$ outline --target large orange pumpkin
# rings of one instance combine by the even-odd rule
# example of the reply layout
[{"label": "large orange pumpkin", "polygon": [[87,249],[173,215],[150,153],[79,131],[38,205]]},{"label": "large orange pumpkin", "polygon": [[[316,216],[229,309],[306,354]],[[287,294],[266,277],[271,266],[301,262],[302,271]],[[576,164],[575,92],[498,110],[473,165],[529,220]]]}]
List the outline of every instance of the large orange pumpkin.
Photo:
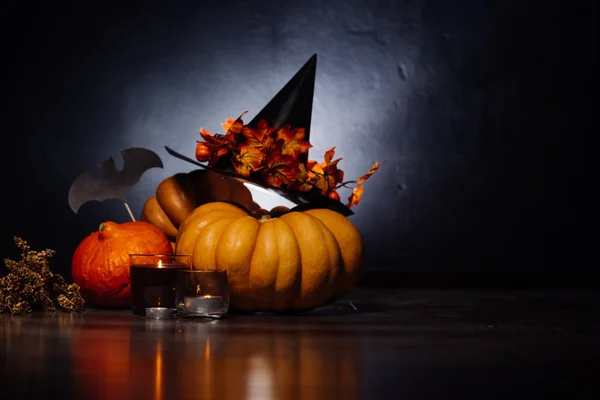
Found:
[{"label": "large orange pumpkin", "polygon": [[176,244],[176,254],[193,254],[193,268],[227,271],[232,305],[236,309],[250,311],[281,311],[314,309],[342,296],[354,286],[358,279],[363,256],[362,238],[354,225],[345,217],[334,211],[326,209],[315,209],[302,212],[289,212],[275,219],[265,215],[258,219],[232,204],[220,202],[214,202],[197,207],[181,224]]},{"label": "large orange pumpkin", "polygon": [[209,202],[220,201],[233,202],[241,205],[251,210],[259,209],[258,205],[253,202],[251,192],[240,181],[233,178],[221,175],[211,171],[198,169],[187,173],[179,173],[165,179],[158,185],[155,195],[147,199],[143,207],[141,220],[146,221],[160,228],[173,242],[176,238],[180,224],[198,206]]},{"label": "large orange pumpkin", "polygon": [[74,282],[80,286],[82,295],[86,301],[100,306],[115,307],[122,307],[131,305],[129,254],[172,254],[172,246],[168,239],[160,229],[149,223],[140,221],[119,224],[109,221],[101,224],[99,230],[86,237],[77,247],[72,258],[72,277]]}]

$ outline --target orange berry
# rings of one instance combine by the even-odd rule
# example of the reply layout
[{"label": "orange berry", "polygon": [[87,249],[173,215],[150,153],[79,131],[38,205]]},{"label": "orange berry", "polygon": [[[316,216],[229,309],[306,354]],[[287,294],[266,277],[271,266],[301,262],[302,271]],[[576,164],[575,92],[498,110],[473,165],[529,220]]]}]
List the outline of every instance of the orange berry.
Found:
[{"label": "orange berry", "polygon": [[338,201],[340,201],[340,197],[338,193],[334,190],[330,192],[329,191],[328,197],[329,197]]},{"label": "orange berry", "polygon": [[196,159],[201,162],[204,162],[209,160],[210,158],[211,152],[209,148],[207,147],[205,143],[201,142],[197,142],[197,145],[195,153]]}]

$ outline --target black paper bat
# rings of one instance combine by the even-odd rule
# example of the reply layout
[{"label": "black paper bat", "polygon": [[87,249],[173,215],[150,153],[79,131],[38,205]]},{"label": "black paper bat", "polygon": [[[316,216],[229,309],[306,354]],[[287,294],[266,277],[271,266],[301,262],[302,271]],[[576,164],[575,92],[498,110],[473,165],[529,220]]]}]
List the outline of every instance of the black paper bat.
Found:
[{"label": "black paper bat", "polygon": [[98,179],[89,172],[85,172],[79,175],[72,184],[69,190],[68,199],[70,207],[76,214],[83,204],[91,200],[100,201],[115,198],[120,199],[126,203],[127,194],[131,187],[138,183],[144,172],[151,168],[163,168],[162,162],[159,156],[152,151],[144,148],[131,148],[121,151],[123,162],[123,169],[118,171],[112,157],[98,165],[104,179]]}]

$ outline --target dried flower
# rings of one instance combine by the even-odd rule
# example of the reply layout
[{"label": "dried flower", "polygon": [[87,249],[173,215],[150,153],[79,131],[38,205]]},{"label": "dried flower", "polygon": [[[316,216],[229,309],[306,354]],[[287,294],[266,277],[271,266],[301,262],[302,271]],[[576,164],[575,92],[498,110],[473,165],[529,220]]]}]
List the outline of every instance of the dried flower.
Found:
[{"label": "dried flower", "polygon": [[277,129],[268,125],[267,121],[260,119],[256,129],[244,124],[242,118],[243,114],[235,120],[229,118],[222,125],[226,132],[226,135],[215,135],[202,128],[200,134],[204,141],[197,141],[196,150],[196,159],[201,162],[208,162],[208,167],[214,167],[222,158],[229,158],[237,174],[246,177],[259,177],[268,185],[302,191],[318,189],[321,194],[339,200],[337,190],[343,187],[350,188],[354,185],[352,193],[348,199],[347,207],[358,205],[364,190],[363,183],[378,170],[380,164],[376,162],[368,172],[355,181],[343,181],[344,171],[338,168],[338,164],[342,159],[333,160],[335,146],[325,153],[323,162],[319,163],[309,159],[306,165],[299,159],[306,156],[312,146],[305,137],[305,128],[293,128],[287,125]]},{"label": "dried flower", "polygon": [[61,275],[53,273],[50,269],[48,260],[55,254],[54,250],[46,249],[38,252],[31,249],[29,245],[22,239],[14,236],[14,240],[21,253],[21,261],[16,261],[5,258],[4,263],[9,272],[7,276],[0,276],[0,313],[9,313],[13,314],[30,313],[36,311],[55,311],[58,307],[67,311],[78,311],[83,310],[84,300],[79,292],[79,286],[75,284],[67,284]]}]

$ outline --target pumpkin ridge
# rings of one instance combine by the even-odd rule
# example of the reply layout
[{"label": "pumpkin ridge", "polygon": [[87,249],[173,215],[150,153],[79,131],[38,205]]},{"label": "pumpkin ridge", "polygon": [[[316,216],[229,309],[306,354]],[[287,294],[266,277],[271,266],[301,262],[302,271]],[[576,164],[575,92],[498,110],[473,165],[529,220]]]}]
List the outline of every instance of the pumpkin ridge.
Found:
[{"label": "pumpkin ridge", "polygon": [[[281,252],[282,250],[280,242],[276,240],[277,260],[278,260],[276,268],[275,278],[272,283],[271,288],[271,292],[269,298],[268,304],[272,304],[276,303],[277,290],[277,286],[278,280],[282,271],[282,265]],[[270,225],[273,227],[275,236],[277,239],[282,233],[279,227],[279,221],[271,219],[269,220],[274,222]],[[261,227],[265,224],[261,224]]]},{"label": "pumpkin ridge", "polygon": [[[237,218],[236,217],[232,217],[230,223],[226,225],[226,226],[221,233],[217,241],[216,249],[217,248],[220,246],[221,241],[225,234],[233,223],[235,222]],[[218,269],[217,255],[217,251],[215,250],[214,258],[215,258],[214,262]]]},{"label": "pumpkin ridge", "polygon": [[[253,273],[253,269],[256,268],[257,260],[260,256],[259,252],[257,251],[258,243],[263,240],[261,233],[265,234],[266,230],[270,228],[263,229],[265,225],[264,222],[271,219],[263,219],[262,217],[257,221],[260,223],[250,258],[248,271],[248,275],[247,280],[250,282],[254,282],[251,280]],[[260,294],[266,294],[270,301],[273,301],[275,294],[275,286],[273,282],[266,286],[268,287],[262,288],[266,292]],[[254,308],[260,308],[261,299],[253,298],[252,301],[260,306]],[[277,250],[273,252],[277,254],[278,263],[277,267],[279,267],[278,244],[277,245]]]},{"label": "pumpkin ridge", "polygon": [[[326,280],[329,275],[330,259],[323,256],[328,254],[325,248],[328,245],[323,241],[319,241],[315,239],[322,237],[322,231],[320,225],[306,214],[302,212],[292,212],[280,217],[284,219],[291,219],[290,224],[296,234],[301,251],[302,267],[302,279],[300,282],[300,296],[294,301],[294,308],[299,309],[310,309],[314,308],[316,304],[322,305],[330,297],[327,293],[329,286]],[[308,261],[309,265],[304,265],[305,261]]]},{"label": "pumpkin ridge", "polygon": [[343,269],[339,278],[336,290],[331,299],[332,301],[341,297],[356,284],[360,276],[363,262],[363,242],[359,232],[352,222],[347,218],[337,213],[324,209],[312,209],[305,212],[321,220],[335,236],[341,251]]},{"label": "pumpkin ridge", "polygon": [[[324,225],[321,221],[314,217],[308,214],[303,214],[305,215],[309,218],[316,222],[316,223],[319,227],[320,238],[320,242],[324,243],[326,240],[324,230],[323,232]],[[331,275],[331,271],[330,269],[326,269],[326,273],[325,280],[329,283],[325,286],[330,286]],[[330,251],[328,246],[324,246],[325,251],[327,254],[327,258],[330,262],[331,256]]]},{"label": "pumpkin ridge", "polygon": [[[299,259],[299,264],[298,268],[299,272],[297,272],[298,276],[297,277],[299,284],[296,285],[296,289],[292,299],[298,298],[302,289],[303,267],[303,262],[301,254],[301,250],[298,242],[298,238],[295,231],[291,225],[286,219],[282,218],[277,218],[277,220],[282,222],[288,227],[294,238],[294,240],[298,249]],[[281,272],[281,268],[278,268],[276,284],[279,279],[279,276]],[[290,307],[292,307],[294,303],[293,299],[290,303]]]},{"label": "pumpkin ridge", "polygon": [[[229,218],[215,219],[214,221],[210,222],[199,231],[197,232],[196,239],[194,242],[193,248],[191,254],[194,255],[196,250],[196,247],[200,241],[200,238],[203,232],[204,232],[212,226],[218,223],[222,223],[224,221],[229,221],[221,233],[217,241],[217,244],[215,248],[218,247],[219,242],[223,234],[231,224],[235,221],[235,217],[231,217],[233,218]],[[216,268],[214,268],[218,270],[218,265],[216,261],[216,251],[215,249],[214,259],[213,261]],[[191,268],[194,268],[193,264]]]},{"label": "pumpkin ridge", "polygon": [[[258,242],[258,239],[263,225],[259,220],[258,230],[256,234],[255,236],[254,234],[254,240],[251,252],[250,260],[246,278],[246,281],[249,282],[250,280],[251,273],[252,269],[252,259],[254,256]],[[249,216],[252,220],[256,220],[253,216]],[[252,299],[252,302],[256,304],[256,299]]]},{"label": "pumpkin ridge", "polygon": [[[323,241],[328,241],[332,244],[335,244],[335,248],[337,248],[337,254],[332,254],[330,246],[325,246],[330,261],[335,267],[335,272],[332,273],[332,270],[328,270],[328,275],[329,285],[331,288],[331,296],[335,292],[337,284],[342,276],[342,272],[345,270],[341,247],[332,231],[325,223],[315,216],[307,213],[306,215],[315,220],[321,228]],[[325,237],[329,236],[329,238]]]},{"label": "pumpkin ridge", "polygon": [[153,224],[158,227],[169,239],[174,238],[177,236],[178,229],[171,221],[159,203],[155,195],[148,198],[144,204],[140,220]]},{"label": "pumpkin ridge", "polygon": [[[235,238],[239,236],[238,232],[232,228],[237,223],[242,223],[239,221],[245,220],[255,222],[259,225],[256,234],[246,237],[245,240],[252,240],[252,247],[247,250],[251,260],[256,248],[258,234],[260,230],[260,223],[252,216],[247,215],[245,216],[235,218],[223,231],[217,242],[215,257],[215,265],[219,266],[223,264],[221,257],[219,256],[221,248],[225,247],[224,240],[230,240],[229,235]],[[225,270],[227,271],[230,287],[236,287],[232,294],[231,299],[232,304],[235,308],[241,298],[236,297],[234,293],[242,287],[242,291],[249,291],[250,264],[248,263],[247,272],[246,270],[244,276],[240,277],[239,270],[231,268],[231,265],[226,265]],[[228,257],[227,261],[231,264],[232,259]],[[245,308],[253,308],[245,304]],[[250,306],[253,300],[251,297],[250,302]],[[246,296],[243,300],[248,300]]]},{"label": "pumpkin ridge", "polygon": [[197,208],[190,213],[180,225],[178,232],[178,237],[181,232],[186,230],[186,228],[198,218],[207,214],[211,214],[215,212],[225,212],[240,216],[248,215],[244,210],[230,203],[222,202],[218,202],[218,206],[221,207],[221,205],[227,205],[223,208],[214,208],[216,203],[207,203]]},{"label": "pumpkin ridge", "polygon": [[[254,282],[251,280],[253,273],[252,275],[252,271],[256,266],[256,260],[258,257],[256,249],[257,247],[258,241],[262,239],[261,236],[261,232],[263,232],[263,224],[264,220],[262,218],[256,220],[260,223],[256,236],[256,240],[254,240],[254,246],[252,247],[252,251],[250,256],[250,260],[248,263],[248,277],[246,278],[248,282]],[[251,300],[253,304],[252,309],[261,308],[256,306],[257,300],[253,295]],[[266,296],[271,296],[268,292]],[[260,301],[257,302],[260,303]]]},{"label": "pumpkin ridge", "polygon": [[[253,256],[256,251],[256,247],[258,242],[258,236],[262,227],[262,223],[258,225],[258,230],[255,236],[255,239],[252,248],[251,252],[250,261],[251,261]],[[248,271],[248,277],[247,275],[246,279],[249,280],[251,271],[251,269],[249,266]],[[251,216],[249,216],[247,217],[251,219],[254,220],[256,219]]]},{"label": "pumpkin ridge", "polygon": [[[196,237],[199,232],[205,228],[203,227],[198,231],[198,225],[204,222],[205,218],[209,217],[215,220],[226,218],[229,216],[234,219],[235,217],[232,212],[228,210],[215,210],[205,213],[199,213],[195,215],[191,214],[186,220],[188,224],[184,226],[182,223],[183,228],[180,228],[178,235],[176,239],[176,252],[181,252],[181,245],[185,236],[186,240],[188,235],[192,234],[191,238]],[[195,227],[192,233],[190,233],[188,228],[189,224]],[[195,249],[195,244],[191,247]],[[208,222],[209,224],[212,222]]]},{"label": "pumpkin ridge", "polygon": [[294,214],[297,212],[288,213],[283,215],[278,219],[285,222],[290,227],[295,239],[296,243],[298,243],[299,251],[299,255],[300,271],[298,279],[299,283],[297,286],[297,291],[292,302],[292,308],[296,308],[297,299],[301,297],[303,284],[304,274],[304,260],[302,256],[302,249],[300,245],[296,231],[293,225],[287,221],[286,217]]},{"label": "pumpkin ridge", "polygon": [[[192,258],[192,269],[220,270],[216,263],[215,254],[220,236],[216,236],[219,231],[215,231],[215,229],[219,229],[221,234],[230,223],[234,221],[232,217],[227,219],[217,219],[203,227],[194,237],[194,251],[191,252]],[[198,246],[202,246],[203,250],[198,252],[197,248]]]}]

